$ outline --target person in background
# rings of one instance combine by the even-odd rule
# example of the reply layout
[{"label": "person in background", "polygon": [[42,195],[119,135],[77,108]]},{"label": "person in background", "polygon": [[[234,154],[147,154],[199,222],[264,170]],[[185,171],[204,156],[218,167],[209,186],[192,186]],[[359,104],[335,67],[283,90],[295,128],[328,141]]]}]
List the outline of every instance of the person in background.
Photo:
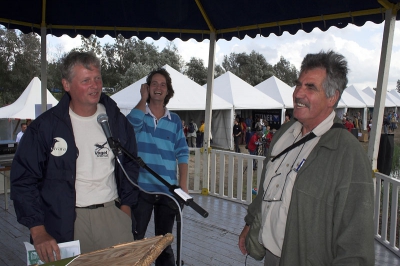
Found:
[{"label": "person in background", "polygon": [[195,148],[196,148],[196,145],[197,133],[196,133],[198,130],[197,124],[195,123],[193,119],[191,119],[189,124],[187,126],[188,130],[187,131],[187,142],[190,147]]},{"label": "person in background", "polygon": [[[263,134],[261,131],[256,131],[256,133],[254,133],[249,142],[248,147],[249,153],[252,155],[258,155],[258,144],[259,146],[262,142],[262,138]],[[253,159],[253,170],[257,170],[257,166],[256,161],[257,160]]]},{"label": "person in background", "polygon": [[239,124],[238,118],[237,117],[234,121],[233,131],[234,143],[234,148],[235,152],[239,153],[241,152],[239,146],[240,141],[241,137],[241,134],[242,130],[240,125]]},{"label": "person in background", "polygon": [[241,137],[240,144],[244,145],[246,144],[246,140],[245,137],[246,139],[247,126],[244,119],[242,118],[241,118],[239,123],[241,127],[242,131],[241,132]]},{"label": "person in background", "polygon": [[27,124],[25,123],[21,123],[21,131],[17,134],[16,141],[18,143],[19,143],[27,128]]},{"label": "person in background", "polygon": [[277,130],[274,127],[272,130],[271,129],[267,135],[266,134],[265,141],[265,146],[266,154],[268,154],[268,151],[270,147],[270,145],[272,141],[272,139]]},{"label": "person in background", "polygon": [[383,128],[384,134],[388,134],[390,124],[390,120],[388,116],[389,115],[384,115],[382,124]]},{"label": "person in background", "polygon": [[[371,164],[363,148],[355,137],[344,129],[334,111],[347,83],[347,62],[343,56],[332,51],[306,55],[301,65],[299,78],[295,82],[296,86],[293,93],[294,119],[282,125],[273,138],[268,155],[265,161],[257,196],[248,207],[243,230],[239,237],[239,247],[243,254],[255,252],[255,249],[247,250],[245,244],[246,237],[251,231],[250,237],[261,244],[264,253],[264,265],[296,266],[315,265],[374,265],[374,185],[371,176]],[[295,146],[291,145],[303,139],[302,144]],[[260,227],[256,226],[255,219],[259,221]]]},{"label": "person in background", "polygon": [[253,123],[252,116],[248,116],[250,117],[247,117],[245,121],[246,125],[247,132],[250,132],[251,131],[252,121]]},{"label": "person in background", "polygon": [[186,141],[187,143],[187,125],[186,125],[184,120],[182,120],[182,126],[184,134]]},{"label": "person in background", "polygon": [[205,127],[204,120],[201,120],[201,124],[198,131],[200,132],[200,147],[203,147],[204,139],[204,133]]},{"label": "person in background", "polygon": [[[188,170],[189,152],[182,127],[182,123],[178,115],[168,110],[166,106],[174,95],[174,91],[170,75],[165,69],[161,68],[151,72],[147,77],[145,84],[142,84],[140,89],[141,99],[134,109],[126,116],[134,127],[138,146],[138,154],[149,167],[172,185],[179,185],[187,194],[187,176]],[[172,199],[165,195],[153,194],[148,194],[142,191],[140,191],[138,202],[133,208],[133,213],[136,223],[134,230],[134,236],[136,241],[144,238],[149,223],[154,210],[154,215],[155,235],[164,235],[172,232],[174,221],[178,211],[178,207]],[[171,195],[167,187],[146,170],[141,168],[138,181],[139,186],[146,191],[167,193]],[[171,266],[175,265],[174,253],[170,244],[162,252],[156,260],[155,266]],[[177,175],[177,163],[179,171],[179,181]]]},{"label": "person in background", "polygon": [[285,119],[283,123],[286,123],[290,121],[290,116],[289,115],[285,115]]},{"label": "person in background", "polygon": [[[60,251],[57,243],[79,240],[82,254],[118,244],[133,241],[131,213],[131,208],[137,201],[138,191],[123,174],[122,170],[108,144],[105,134],[97,120],[98,114],[108,114],[111,132],[114,138],[119,140],[122,146],[132,154],[137,155],[135,135],[133,128],[112,99],[102,92],[102,81],[100,60],[92,53],[72,51],[63,60],[61,70],[63,88],[66,92],[58,104],[41,115],[31,123],[24,134],[13,160],[11,175],[11,199],[13,200],[18,221],[30,229],[31,239],[40,258],[44,263],[60,259]],[[126,172],[133,182],[137,182],[139,165],[123,154],[118,156]]]},{"label": "person in background", "polygon": [[352,123],[351,119],[347,118],[343,118],[342,121],[343,124],[348,131],[351,132],[351,131],[354,127],[353,123]]}]

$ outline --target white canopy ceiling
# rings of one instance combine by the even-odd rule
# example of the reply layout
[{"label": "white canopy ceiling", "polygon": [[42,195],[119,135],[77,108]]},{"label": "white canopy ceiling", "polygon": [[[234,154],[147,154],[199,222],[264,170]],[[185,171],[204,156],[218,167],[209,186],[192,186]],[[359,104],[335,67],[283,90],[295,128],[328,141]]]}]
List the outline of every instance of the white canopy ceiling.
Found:
[{"label": "white canopy ceiling", "polygon": [[[13,103],[7,106],[0,108],[0,118],[30,119],[34,119],[38,117],[41,113],[41,102],[42,104],[41,95],[41,82],[38,77],[34,77],[31,81],[27,87],[17,100]],[[58,104],[58,100],[47,90],[47,110]]]}]

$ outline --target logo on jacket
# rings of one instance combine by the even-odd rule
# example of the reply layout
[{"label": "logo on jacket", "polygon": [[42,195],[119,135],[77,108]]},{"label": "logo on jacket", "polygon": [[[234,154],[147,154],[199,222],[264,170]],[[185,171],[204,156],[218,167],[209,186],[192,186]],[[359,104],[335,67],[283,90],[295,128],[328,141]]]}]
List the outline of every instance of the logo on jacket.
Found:
[{"label": "logo on jacket", "polygon": [[66,142],[63,138],[57,137],[53,139],[53,143],[51,149],[51,154],[54,156],[61,156],[65,154],[67,150],[68,146]]},{"label": "logo on jacket", "polygon": [[110,149],[104,145],[108,144],[107,143],[107,140],[106,142],[102,144],[98,143],[95,144],[95,154],[97,157],[98,158],[108,158],[109,156]]}]

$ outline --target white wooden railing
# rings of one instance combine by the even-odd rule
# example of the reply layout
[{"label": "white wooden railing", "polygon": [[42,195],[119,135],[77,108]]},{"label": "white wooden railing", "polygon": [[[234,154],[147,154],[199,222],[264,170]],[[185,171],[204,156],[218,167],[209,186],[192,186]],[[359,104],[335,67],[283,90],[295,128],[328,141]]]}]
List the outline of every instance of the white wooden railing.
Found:
[{"label": "white wooden railing", "polygon": [[388,176],[378,172],[375,174],[376,178],[376,188],[374,217],[375,225],[374,231],[376,240],[377,240],[393,252],[400,258],[399,243],[399,222],[397,218],[398,214],[399,192],[400,180]]},{"label": "white wooden railing", "polygon": [[[217,197],[245,204],[250,204],[252,200],[252,189],[258,187],[261,178],[262,164],[264,157],[213,149],[210,152],[210,170],[208,187],[210,191],[202,191]],[[399,194],[400,180],[388,176],[378,172],[376,174],[376,183],[374,219],[375,223],[374,233],[376,240],[400,257],[399,244],[399,228],[400,224],[397,218],[399,210]],[[197,148],[190,148],[191,154],[188,177],[189,191],[192,193],[201,193],[203,188],[208,186],[202,186],[207,180],[205,173],[205,160],[208,160],[204,150]],[[253,171],[252,159],[257,159],[258,167],[256,171]]]},{"label": "white wooden railing", "polygon": [[[203,186],[207,180],[205,170],[207,156],[206,152],[199,148],[190,148],[191,156],[189,167],[188,179],[189,189],[190,193],[202,193],[202,189],[208,187],[210,191],[207,191],[210,195],[246,204],[250,204],[252,200],[252,189],[255,188],[257,189],[260,181],[264,157],[215,149],[210,150],[210,165],[209,182],[208,186]],[[253,159],[257,161],[257,170],[253,170]]]}]

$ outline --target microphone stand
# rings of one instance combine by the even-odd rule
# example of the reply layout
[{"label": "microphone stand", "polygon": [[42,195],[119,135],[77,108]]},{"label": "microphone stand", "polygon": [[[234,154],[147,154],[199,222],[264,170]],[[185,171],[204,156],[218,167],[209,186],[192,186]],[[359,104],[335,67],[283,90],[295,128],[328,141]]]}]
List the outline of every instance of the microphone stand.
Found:
[{"label": "microphone stand", "polygon": [[[119,142],[111,137],[107,139],[111,148],[110,142],[114,144],[112,149],[116,157],[120,151],[121,151],[133,160],[137,162],[139,166],[145,169],[167,187],[174,197],[180,203],[189,206],[199,214],[205,218],[209,217],[208,216],[208,212],[196,203],[194,201],[192,197],[184,191],[177,185],[172,185],[169,183],[158,174],[149,167],[146,164],[140,157],[135,157],[126,149]],[[176,219],[177,223],[177,265],[180,265],[181,261],[180,255],[181,237],[181,221],[182,217],[180,212],[179,211]],[[181,209],[181,205],[180,207],[178,203],[178,208]]]}]

